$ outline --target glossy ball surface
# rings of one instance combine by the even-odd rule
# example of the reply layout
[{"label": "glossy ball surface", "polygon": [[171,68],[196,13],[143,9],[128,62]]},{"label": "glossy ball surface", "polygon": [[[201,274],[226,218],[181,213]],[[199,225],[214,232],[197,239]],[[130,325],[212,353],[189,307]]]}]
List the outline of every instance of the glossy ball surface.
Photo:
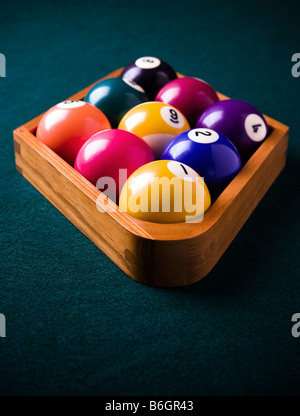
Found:
[{"label": "glossy ball surface", "polygon": [[189,122],[191,127],[194,127],[199,117],[207,107],[214,103],[220,101],[214,89],[206,82],[197,78],[189,77],[182,77],[169,82],[160,90],[156,96],[155,101],[160,101],[172,105],[183,113]]},{"label": "glossy ball surface", "polygon": [[111,123],[112,128],[117,128],[118,125],[122,117],[133,107],[141,103],[149,100],[143,89],[139,86],[131,82],[118,77],[119,78],[111,78],[101,81],[91,88],[85,97],[85,101],[95,106],[103,112]]},{"label": "glossy ball surface", "polygon": [[189,124],[181,112],[168,104],[157,102],[148,102],[139,105],[131,109],[122,119],[118,128],[130,131],[140,137],[148,143],[152,149],[157,159],[160,158],[162,152],[168,143],[176,136],[180,133],[190,128]]},{"label": "glossy ball surface", "polygon": [[243,164],[247,161],[265,139],[268,134],[268,126],[263,115],[254,107],[248,103],[240,100],[232,99],[228,99],[214,104],[207,108],[199,118],[196,124],[196,127],[210,128],[219,132],[226,136],[236,147],[240,154]]},{"label": "glossy ball surface", "polygon": [[[114,129],[110,129],[95,134],[82,146],[77,155],[74,166],[76,170],[80,173],[100,190],[105,192],[105,186],[109,186],[108,193],[110,198],[117,202],[120,189],[132,173],[141,166],[154,160],[154,156],[152,150],[142,139],[131,133],[126,131]],[[105,178],[110,178],[107,182]],[[126,170],[122,172],[119,170]]]},{"label": "glossy ball surface", "polygon": [[155,57],[146,56],[137,59],[125,67],[121,73],[121,77],[129,80],[139,85],[144,89],[150,100],[153,100],[158,91],[167,83],[172,80],[177,78],[177,74],[171,66],[165,62]]},{"label": "glossy ball surface", "polygon": [[211,201],[209,192],[201,177],[192,169],[188,166],[178,162],[174,161],[159,160],[145,165],[141,167],[133,173],[125,184],[121,192],[119,205],[121,210],[125,211],[130,215],[141,220],[159,223],[196,222],[200,222],[203,218],[204,212],[209,208]]},{"label": "glossy ball surface", "polygon": [[242,165],[240,157],[238,152],[234,145],[223,135],[212,130],[199,128],[183,132],[171,141],[162,154],[162,159],[173,160],[189,165],[192,168],[203,178],[213,198],[217,197],[239,171]]},{"label": "glossy ball surface", "polygon": [[37,128],[36,137],[55,152],[72,166],[79,150],[84,143],[95,133],[105,129],[112,128],[106,116],[97,108],[83,101],[73,100],[71,101],[65,101],[56,105],[50,109],[44,114],[39,123]]}]

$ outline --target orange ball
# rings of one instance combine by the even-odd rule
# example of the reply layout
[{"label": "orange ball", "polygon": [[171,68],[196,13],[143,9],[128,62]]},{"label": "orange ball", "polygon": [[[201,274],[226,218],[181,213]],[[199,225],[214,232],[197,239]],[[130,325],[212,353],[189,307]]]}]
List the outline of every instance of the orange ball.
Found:
[{"label": "orange ball", "polygon": [[83,101],[74,100],[72,101],[65,101],[58,104],[51,108],[44,114],[39,123],[36,134],[37,138],[50,148],[71,165],[73,165],[77,154],[82,145],[94,134],[100,131],[112,128],[106,116],[97,108],[90,104]]}]

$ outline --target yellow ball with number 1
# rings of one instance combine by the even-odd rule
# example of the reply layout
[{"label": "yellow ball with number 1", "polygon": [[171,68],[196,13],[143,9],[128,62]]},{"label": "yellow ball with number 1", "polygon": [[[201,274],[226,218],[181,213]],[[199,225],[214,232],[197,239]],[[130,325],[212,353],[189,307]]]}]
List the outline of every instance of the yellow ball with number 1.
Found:
[{"label": "yellow ball with number 1", "polygon": [[120,195],[119,206],[121,210],[126,212],[133,217],[147,221],[159,223],[198,222],[202,220],[204,212],[208,209],[211,204],[211,199],[209,191],[203,180],[193,169],[186,165],[176,161],[162,160],[158,160],[144,165],[135,171],[128,179],[123,187]]},{"label": "yellow ball with number 1", "polygon": [[181,112],[174,107],[164,103],[158,102],[147,102],[138,105],[129,110],[120,121],[118,128],[129,131],[144,139],[151,147],[157,159],[159,159],[166,145],[176,136],[182,132],[190,129],[189,123]]}]

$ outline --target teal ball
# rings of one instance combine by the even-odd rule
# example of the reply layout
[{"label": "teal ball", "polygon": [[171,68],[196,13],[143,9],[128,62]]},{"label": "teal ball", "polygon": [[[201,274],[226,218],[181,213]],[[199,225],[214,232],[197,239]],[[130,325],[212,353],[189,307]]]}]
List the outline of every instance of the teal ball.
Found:
[{"label": "teal ball", "polygon": [[119,77],[114,78],[109,78],[101,81],[92,87],[87,94],[84,100],[89,103],[95,106],[103,112],[111,123],[112,128],[117,128],[122,117],[133,107],[144,102],[149,101],[148,97],[141,87],[128,80],[125,80]]}]

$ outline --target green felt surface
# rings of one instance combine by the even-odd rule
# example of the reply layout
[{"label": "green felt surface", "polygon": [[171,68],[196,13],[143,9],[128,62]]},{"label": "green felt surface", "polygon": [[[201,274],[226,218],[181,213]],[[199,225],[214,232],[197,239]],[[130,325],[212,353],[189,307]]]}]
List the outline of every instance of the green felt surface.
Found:
[{"label": "green felt surface", "polygon": [[[0,52],[6,55],[7,77],[0,79],[1,252],[0,283],[0,312],[6,315],[7,338],[0,338],[0,394],[29,395],[280,395],[298,394],[300,390],[300,338],[291,337],[292,315],[300,310],[299,235],[300,79],[291,76],[292,54],[300,52],[299,19],[299,2],[267,1],[167,1],[135,2],[63,1],[24,2],[14,0],[0,3]],[[42,196],[15,170],[12,135],[12,130],[108,73],[143,55],[160,56],[181,73],[202,78],[226,95],[248,101],[265,113],[291,127],[287,166],[211,273],[197,284],[186,288],[158,289],[137,284],[122,272]]]}]

